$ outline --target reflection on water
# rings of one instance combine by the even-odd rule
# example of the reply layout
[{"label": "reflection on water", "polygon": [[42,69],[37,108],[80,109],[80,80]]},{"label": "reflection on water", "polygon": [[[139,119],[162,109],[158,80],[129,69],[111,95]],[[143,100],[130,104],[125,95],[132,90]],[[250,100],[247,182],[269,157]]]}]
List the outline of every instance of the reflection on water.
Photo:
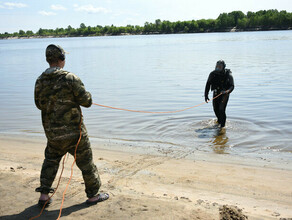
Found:
[{"label": "reflection on water", "polygon": [[227,151],[230,146],[228,143],[229,138],[227,137],[226,132],[226,128],[221,128],[218,123],[216,119],[212,119],[207,122],[207,126],[203,128],[197,129],[196,132],[198,134],[198,138],[208,139],[209,140],[208,142],[210,146],[213,150],[216,153],[220,154],[224,154],[228,153]]},{"label": "reflection on water", "polygon": [[214,137],[210,142],[212,146],[214,152],[219,154],[223,154],[227,153],[226,150],[227,149],[231,146],[228,145],[228,137],[226,135],[226,129],[224,128],[219,128],[217,129],[217,133]]}]

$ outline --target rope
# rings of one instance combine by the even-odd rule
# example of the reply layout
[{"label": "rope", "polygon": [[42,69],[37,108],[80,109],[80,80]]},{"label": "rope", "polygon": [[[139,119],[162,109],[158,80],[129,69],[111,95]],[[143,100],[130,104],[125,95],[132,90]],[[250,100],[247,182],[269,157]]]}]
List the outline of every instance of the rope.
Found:
[{"label": "rope", "polygon": [[30,218],[29,220],[32,220],[40,217],[43,212],[45,207],[46,207],[47,204],[54,195],[56,192],[58,188],[62,175],[64,169],[64,165],[67,154],[63,157],[62,166],[62,168],[61,173],[59,177],[59,178],[56,188],[53,193],[46,201],[42,208],[40,213],[36,216]]},{"label": "rope", "polygon": [[61,203],[59,215],[57,219],[58,220],[60,219],[62,211],[64,201],[66,192],[67,190],[73,175],[73,167],[76,161],[76,155],[77,149],[82,137],[82,131],[81,127],[82,119],[82,112],[81,115],[81,120],[79,125],[79,129],[80,133],[78,141],[75,148],[74,156],[74,160],[71,166],[71,174],[69,180],[63,193],[62,203]]},{"label": "rope", "polygon": [[[163,114],[176,113],[184,111],[200,106],[209,102],[217,98],[223,94],[221,92],[220,94],[214,97],[210,100],[206,102],[203,102],[197,105],[178,110],[172,111],[156,112],[150,111],[134,110],[109,106],[93,103],[91,104],[96,105],[102,107],[118,110],[133,112],[142,113],[159,114]],[[68,182],[67,183],[65,190],[63,192],[62,202],[60,208],[59,215],[57,219],[58,220],[60,219],[64,202],[65,196],[66,193],[73,175],[73,167],[76,161],[76,154],[78,146],[80,143],[82,136],[82,131],[81,127],[82,121],[82,112],[81,115],[81,120],[79,125],[79,129],[80,133],[78,141],[75,148],[74,156],[74,160],[71,166],[71,174]],[[55,190],[53,193],[45,203],[42,208],[41,212],[36,216],[29,219],[30,220],[32,220],[40,217],[46,205],[56,192],[59,186],[61,178],[63,173],[65,160],[67,153],[63,158],[62,164],[62,168],[60,176]]]},{"label": "rope", "polygon": [[122,108],[114,107],[100,104],[94,103],[91,104],[99,106],[101,107],[113,109],[118,110],[133,112],[142,113],[159,114],[163,114],[176,113],[184,111],[200,106],[209,102],[217,98],[221,95],[223,94],[221,92],[220,94],[214,97],[210,100],[206,102],[203,102],[194,106],[188,107],[187,108],[173,111],[156,112],[150,111],[134,110]]},{"label": "rope", "polygon": [[[80,143],[82,136],[82,131],[81,127],[82,121],[82,112],[81,114],[81,120],[79,125],[79,129],[80,133],[78,141],[75,148],[74,156],[74,160],[71,166],[71,174],[68,182],[64,191],[63,190],[63,195],[62,202],[60,208],[59,215],[57,219],[58,220],[60,219],[62,211],[64,201],[66,192],[67,190],[73,175],[73,167],[76,161],[76,154],[78,146]],[[57,190],[63,173],[65,160],[67,154],[63,157],[62,168],[61,173],[59,178],[58,183],[54,192],[45,203],[42,208],[41,212],[36,216],[29,219],[30,220],[32,220],[40,217],[43,212],[44,208],[45,210],[46,205],[51,198],[53,197]]]}]

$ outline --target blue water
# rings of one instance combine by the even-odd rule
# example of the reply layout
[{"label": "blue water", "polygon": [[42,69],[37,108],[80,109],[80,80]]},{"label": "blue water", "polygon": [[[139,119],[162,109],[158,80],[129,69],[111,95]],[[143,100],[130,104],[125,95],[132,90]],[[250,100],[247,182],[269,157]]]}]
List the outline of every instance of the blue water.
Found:
[{"label": "blue water", "polygon": [[31,39],[0,40],[1,79],[0,84],[0,133],[42,136],[43,130],[41,125],[40,112],[34,105],[33,93],[35,80],[48,66],[45,60],[45,47],[52,43],[61,45],[68,52],[65,69],[78,75],[92,95],[95,103],[138,110],[157,111],[168,111],[181,109],[195,105],[204,101],[203,93],[207,77],[214,67],[217,60],[224,59],[228,67],[232,70],[235,82],[235,89],[230,97],[227,109],[227,126],[225,130],[217,129],[211,102],[197,108],[174,114],[147,114],[118,111],[94,106],[83,110],[85,121],[90,137],[105,141],[114,140],[136,144],[142,147],[153,146],[161,146],[165,149],[172,148],[186,148],[198,151],[258,156],[263,153],[276,155],[280,154],[292,155],[292,63],[292,31],[272,31],[268,32],[217,33],[139,36]]}]

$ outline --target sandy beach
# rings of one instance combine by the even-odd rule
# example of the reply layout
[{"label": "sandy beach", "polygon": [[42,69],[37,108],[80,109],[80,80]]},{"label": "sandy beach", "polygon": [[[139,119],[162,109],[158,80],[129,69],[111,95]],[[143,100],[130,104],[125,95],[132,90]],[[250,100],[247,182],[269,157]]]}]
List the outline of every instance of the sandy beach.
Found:
[{"label": "sandy beach", "polygon": [[[194,158],[184,157],[175,157],[163,154],[154,154],[147,150],[141,151],[129,150],[135,147],[125,149],[122,145],[118,146],[113,144],[103,145],[92,141],[94,160],[99,170],[103,184],[100,191],[109,193],[110,199],[102,203],[89,207],[85,205],[86,196],[84,190],[84,185],[81,173],[75,165],[74,174],[65,198],[61,219],[220,219],[219,209],[224,205],[231,207],[235,206],[249,219],[292,219],[292,168],[289,163],[283,164],[277,164],[267,161],[254,161],[242,160],[222,155],[212,155],[204,157],[195,156]],[[39,195],[33,190],[39,186],[39,178],[42,162],[44,158],[45,138],[17,138],[7,135],[0,135],[0,219],[28,219],[39,214],[40,208],[36,205]],[[53,198],[53,203],[47,208],[39,219],[57,219],[62,199],[62,193],[70,176],[70,168],[74,158],[70,156],[66,163],[60,186]],[[53,185],[57,185],[57,177]]]}]

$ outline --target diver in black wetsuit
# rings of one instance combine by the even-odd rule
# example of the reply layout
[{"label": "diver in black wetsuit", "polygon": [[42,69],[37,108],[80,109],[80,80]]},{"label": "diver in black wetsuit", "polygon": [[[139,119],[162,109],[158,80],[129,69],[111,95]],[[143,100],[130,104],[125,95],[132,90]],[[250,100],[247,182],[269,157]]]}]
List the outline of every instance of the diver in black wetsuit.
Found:
[{"label": "diver in black wetsuit", "polygon": [[221,93],[223,94],[217,98],[213,100],[213,108],[216,116],[221,127],[224,127],[226,122],[226,114],[225,112],[229,97],[229,94],[233,91],[234,87],[234,81],[230,69],[225,69],[226,65],[224,61],[223,60],[219,60],[216,64],[215,70],[210,73],[205,87],[205,101],[208,102],[209,100],[208,94],[210,89],[210,86],[213,93],[213,98]]}]

